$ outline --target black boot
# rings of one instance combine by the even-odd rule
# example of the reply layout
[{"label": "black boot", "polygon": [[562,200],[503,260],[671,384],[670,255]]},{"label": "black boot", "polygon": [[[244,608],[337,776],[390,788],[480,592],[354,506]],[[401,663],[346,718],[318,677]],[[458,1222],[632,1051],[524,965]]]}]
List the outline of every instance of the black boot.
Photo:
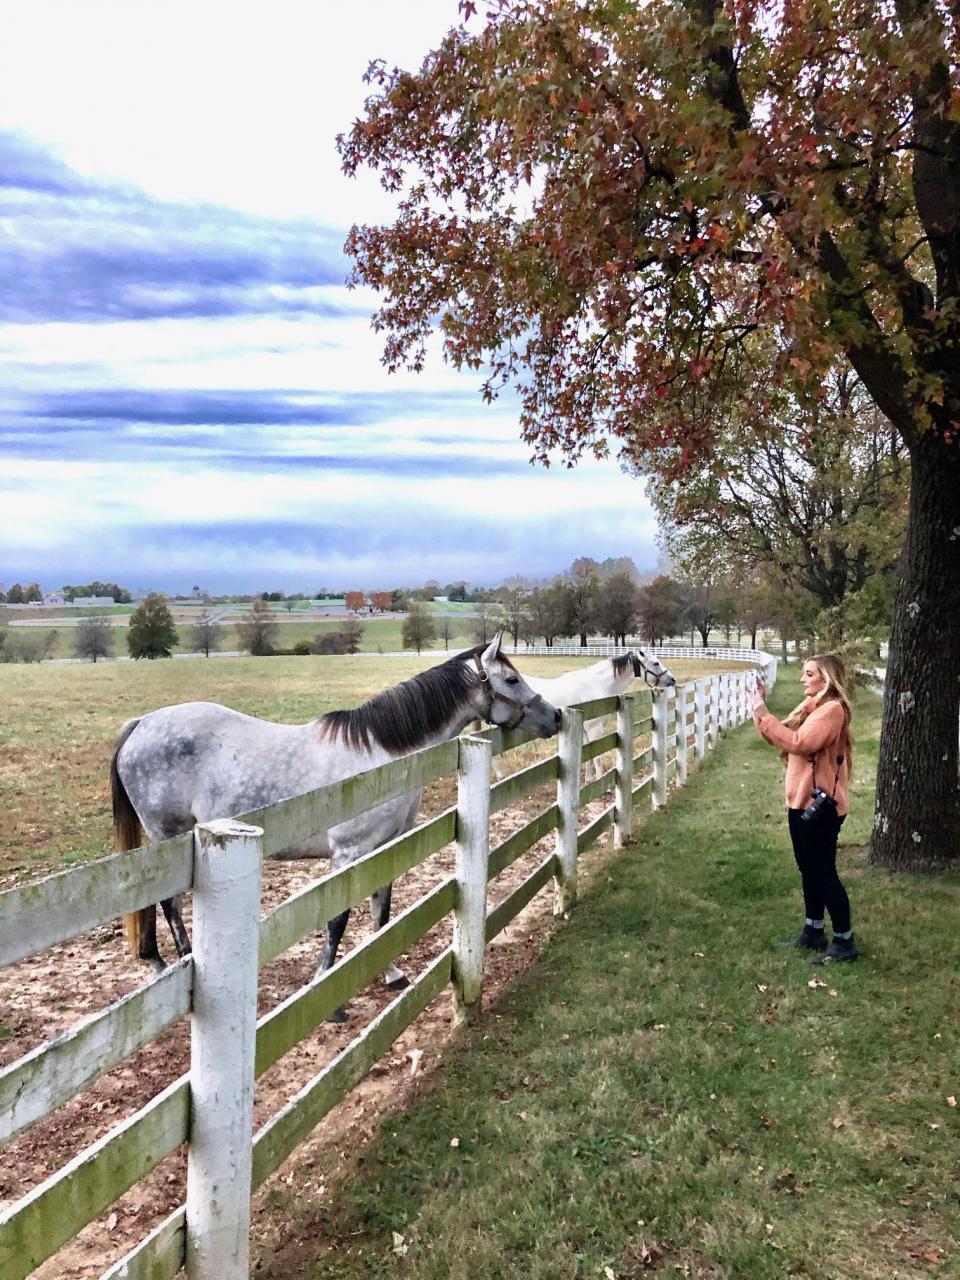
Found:
[{"label": "black boot", "polygon": [[828,940],[824,929],[805,924],[802,931],[792,944],[794,949],[804,949],[818,951],[824,951],[827,947]]},{"label": "black boot", "polygon": [[813,958],[811,963],[822,964],[846,961],[855,961],[859,954],[852,935],[847,938],[834,937],[830,945],[823,954]]}]

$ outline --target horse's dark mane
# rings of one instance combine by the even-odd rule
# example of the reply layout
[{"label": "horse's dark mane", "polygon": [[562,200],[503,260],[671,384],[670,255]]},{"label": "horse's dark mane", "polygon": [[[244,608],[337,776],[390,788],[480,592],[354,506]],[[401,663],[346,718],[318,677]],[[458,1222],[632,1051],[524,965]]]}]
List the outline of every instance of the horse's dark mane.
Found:
[{"label": "horse's dark mane", "polygon": [[629,651],[628,653],[612,657],[611,661],[616,675],[621,675],[629,667],[633,667],[635,662],[633,651]]},{"label": "horse's dark mane", "polygon": [[[375,742],[391,753],[400,754],[417,749],[446,727],[463,707],[469,693],[479,682],[474,658],[484,652],[486,645],[479,645],[378,694],[356,709],[329,712],[319,719],[320,732],[332,741],[339,741],[355,750],[369,749]],[[500,653],[500,660],[511,669],[515,669],[505,654]]]}]

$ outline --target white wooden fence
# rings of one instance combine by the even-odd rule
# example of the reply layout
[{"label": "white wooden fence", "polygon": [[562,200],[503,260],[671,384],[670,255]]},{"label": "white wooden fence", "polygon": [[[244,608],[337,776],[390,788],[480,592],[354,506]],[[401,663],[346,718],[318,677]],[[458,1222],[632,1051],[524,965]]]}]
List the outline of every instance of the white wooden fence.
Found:
[{"label": "white wooden fence", "polygon": [[[187,1013],[191,1015],[191,1069],[128,1119],[0,1213],[0,1280],[23,1280],[181,1144],[188,1143],[187,1195],[181,1206],[100,1280],[166,1280],[184,1267],[191,1280],[247,1280],[250,1196],[444,988],[452,983],[457,1020],[472,1021],[480,1008],[485,947],[552,878],[556,913],[566,913],[577,899],[577,858],[612,826],[617,847],[631,843],[634,802],[649,788],[654,808],[665,805],[671,774],[679,786],[723,731],[746,720],[748,671],[705,678],[665,691],[598,700],[564,711],[557,753],[490,785],[491,757],[529,740],[529,735],[492,729],[420,751],[353,778],[233,820],[211,823],[173,839],[106,858],[0,894],[0,965],[8,965],[129,912],[190,889],[193,894],[193,953],[123,999],[0,1071],[0,1143],[33,1125]],[[314,881],[262,921],[259,916],[261,860],[396,795],[455,771],[459,774],[457,805],[338,872]],[[457,871],[326,971],[256,1022],[257,970],[331,918],[455,840]],[[348,1045],[255,1134],[251,1131],[254,1080],[451,912],[453,942]],[[557,800],[492,849],[489,843],[489,816],[554,780]],[[506,899],[488,911],[487,886],[521,854],[553,831],[556,847]],[[581,787],[581,763],[616,749],[615,769]],[[583,722],[616,713],[616,730],[584,745]],[[615,800],[581,830],[580,810],[614,785]],[[775,662],[760,654],[768,686],[775,678]],[[651,736],[651,744],[637,751],[636,737]]]}]

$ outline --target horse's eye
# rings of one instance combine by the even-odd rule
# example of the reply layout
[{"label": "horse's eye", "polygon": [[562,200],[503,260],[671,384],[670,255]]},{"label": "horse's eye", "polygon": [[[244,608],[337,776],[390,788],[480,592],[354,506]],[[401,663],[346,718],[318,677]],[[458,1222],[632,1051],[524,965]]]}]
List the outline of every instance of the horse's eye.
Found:
[{"label": "horse's eye", "polygon": [[519,685],[520,681],[519,677],[516,676],[506,677],[506,683],[509,685]]}]

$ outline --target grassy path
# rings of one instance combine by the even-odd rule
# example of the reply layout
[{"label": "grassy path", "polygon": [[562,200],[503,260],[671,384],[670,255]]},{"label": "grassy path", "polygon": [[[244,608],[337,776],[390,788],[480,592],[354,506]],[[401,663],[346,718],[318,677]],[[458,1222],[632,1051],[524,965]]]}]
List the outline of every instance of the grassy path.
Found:
[{"label": "grassy path", "polygon": [[[749,727],[730,735],[663,812],[640,823],[635,846],[622,856],[604,852],[569,925],[550,938],[540,959],[473,1031],[460,1036],[410,1111],[388,1119],[373,1146],[348,1161],[348,1172],[319,1203],[281,1185],[271,1192],[277,1237],[262,1242],[257,1277],[315,1280],[510,1280],[626,1279],[654,1274],[758,1280],[796,1275],[822,1280],[960,1275],[958,1113],[951,1100],[960,1095],[957,1000],[960,985],[959,880],[894,879],[867,866],[863,849],[870,826],[880,703],[864,694],[858,703],[859,779],[841,853],[863,959],[856,964],[818,970],[801,954],[777,946],[796,933],[803,912],[785,825],[780,764]],[[772,704],[782,715],[798,691],[784,680]]]}]

